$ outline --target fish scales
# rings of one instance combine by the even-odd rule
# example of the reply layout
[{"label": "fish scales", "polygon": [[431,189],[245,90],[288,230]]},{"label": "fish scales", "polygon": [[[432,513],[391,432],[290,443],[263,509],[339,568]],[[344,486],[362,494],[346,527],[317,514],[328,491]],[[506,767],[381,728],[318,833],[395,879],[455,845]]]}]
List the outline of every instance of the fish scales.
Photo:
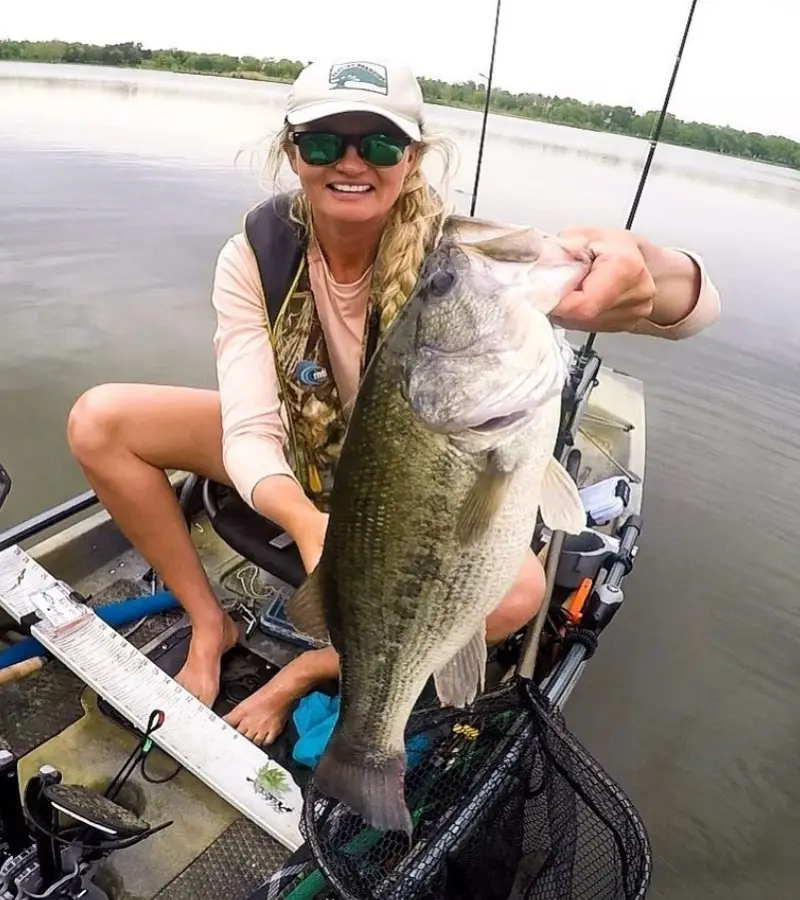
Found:
[{"label": "fish scales", "polygon": [[[288,614],[302,631],[329,639],[340,655],[340,706],[337,724],[313,777],[320,790],[348,804],[378,828],[411,831],[411,820],[404,801],[405,729],[414,705],[431,674],[442,703],[468,704],[482,684],[486,657],[485,620],[513,585],[527,556],[540,506],[547,525],[576,533],[586,524],[576,487],[552,456],[560,415],[560,395],[565,372],[561,351],[542,305],[553,303],[588,271],[589,256],[527,229],[494,240],[482,230],[468,253],[456,238],[444,241],[426,260],[416,288],[375,353],[356,395],[330,501],[330,519],[319,565],[288,605]],[[543,493],[547,486],[554,501],[546,514]]]}]

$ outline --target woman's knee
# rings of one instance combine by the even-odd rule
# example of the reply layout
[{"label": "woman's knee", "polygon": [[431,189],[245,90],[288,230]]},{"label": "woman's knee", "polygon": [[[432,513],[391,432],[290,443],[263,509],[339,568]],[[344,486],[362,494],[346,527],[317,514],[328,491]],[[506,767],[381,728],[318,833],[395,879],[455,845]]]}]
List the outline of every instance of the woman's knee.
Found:
[{"label": "woman's knee", "polygon": [[543,602],[546,582],[544,570],[537,557],[531,551],[526,558],[516,580],[499,605],[487,619],[487,640],[489,644],[498,643],[521,628],[536,615]]},{"label": "woman's knee", "polygon": [[222,460],[222,432],[219,394],[214,391],[177,386],[128,383],[108,383],[91,388],[78,398],[69,414],[67,426],[67,439],[72,454],[84,468],[113,467],[115,474],[122,463],[136,459],[152,467],[163,470],[177,469],[190,471],[214,480],[229,483]]},{"label": "woman's knee", "polygon": [[123,393],[116,384],[101,384],[86,390],[74,403],[68,415],[67,426],[67,439],[71,454],[80,462],[90,459],[102,452],[106,452],[120,441],[120,435],[125,413]]}]

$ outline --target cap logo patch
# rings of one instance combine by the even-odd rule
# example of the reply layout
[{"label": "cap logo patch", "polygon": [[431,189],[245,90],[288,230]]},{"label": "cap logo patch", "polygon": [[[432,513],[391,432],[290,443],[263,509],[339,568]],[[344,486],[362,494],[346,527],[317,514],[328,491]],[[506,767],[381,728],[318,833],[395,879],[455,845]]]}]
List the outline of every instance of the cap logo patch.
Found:
[{"label": "cap logo patch", "polygon": [[332,90],[341,89],[354,89],[370,91],[386,95],[388,90],[386,67],[380,64],[364,62],[350,62],[331,66],[329,77],[329,83]]}]

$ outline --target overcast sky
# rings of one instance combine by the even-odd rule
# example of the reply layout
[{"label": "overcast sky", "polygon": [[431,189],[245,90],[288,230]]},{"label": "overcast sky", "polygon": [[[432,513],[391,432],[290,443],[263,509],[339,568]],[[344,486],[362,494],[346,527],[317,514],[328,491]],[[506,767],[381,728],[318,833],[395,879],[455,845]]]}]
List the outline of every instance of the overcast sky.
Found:
[{"label": "overcast sky", "polygon": [[[307,60],[334,52],[364,57],[381,53],[402,57],[420,74],[454,81],[479,77],[488,67],[496,0],[302,0],[286,3],[275,0],[238,0],[234,3],[209,0],[138,0],[118,7],[107,0],[1,0],[0,37],[19,39],[59,39],[100,43],[140,40],[144,45]],[[568,95],[584,100],[630,105],[640,111],[660,108],[691,0],[503,0],[494,83],[509,89]],[[700,0],[670,110],[680,117],[800,138],[800,63],[797,49],[800,32],[800,0]]]}]

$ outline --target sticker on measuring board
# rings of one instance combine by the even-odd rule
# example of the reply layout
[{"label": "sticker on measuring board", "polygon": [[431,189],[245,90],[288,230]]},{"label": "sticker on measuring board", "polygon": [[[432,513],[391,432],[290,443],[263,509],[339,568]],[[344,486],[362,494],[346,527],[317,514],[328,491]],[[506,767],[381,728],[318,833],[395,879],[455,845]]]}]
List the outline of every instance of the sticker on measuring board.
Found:
[{"label": "sticker on measuring board", "polygon": [[30,595],[30,602],[41,617],[40,627],[44,626],[55,633],[61,633],[72,628],[93,615],[91,608],[72,599],[70,590],[60,582]]}]

